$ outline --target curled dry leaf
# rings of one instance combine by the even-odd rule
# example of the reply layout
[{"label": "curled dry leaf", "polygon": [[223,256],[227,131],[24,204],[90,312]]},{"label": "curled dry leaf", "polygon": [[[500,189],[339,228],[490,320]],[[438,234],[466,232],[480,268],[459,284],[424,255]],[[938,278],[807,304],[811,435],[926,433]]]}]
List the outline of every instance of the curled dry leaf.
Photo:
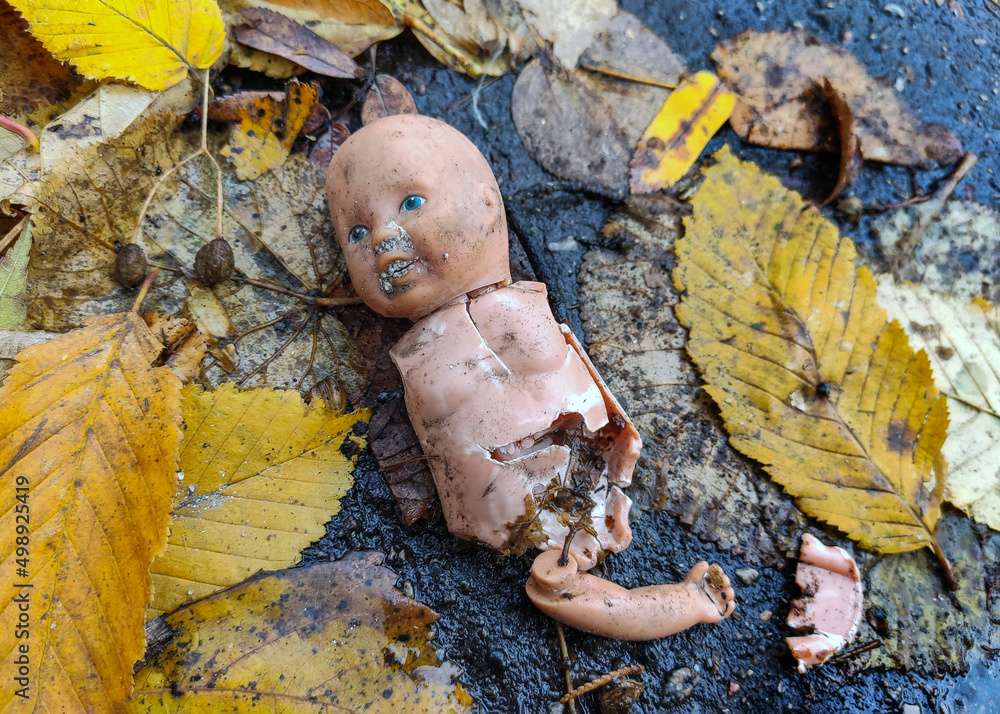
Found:
[{"label": "curled dry leaf", "polygon": [[581,68],[636,82],[653,84],[668,88],[676,87],[686,68],[682,58],[672,51],[668,45],[630,12],[619,11],[578,60]]},{"label": "curled dry leaf", "polygon": [[602,231],[612,249],[595,247],[585,254],[579,275],[582,323],[590,357],[634,421],[641,434],[644,446],[630,494],[641,506],[666,510],[699,536],[747,562],[778,567],[784,563],[783,554],[794,554],[805,520],[779,488],[768,480],[757,478],[752,467],[729,444],[723,427],[700,389],[696,371],[684,354],[686,334],[673,313],[680,297],[670,281],[675,240],[679,237],[684,206],[665,195],[631,198],[628,205],[615,213]]},{"label": "curled dry leaf", "polygon": [[760,462],[806,513],[832,524],[869,549],[893,554],[928,546],[940,559],[946,579],[951,578],[946,559],[934,536],[945,478],[941,450],[948,424],[947,402],[934,386],[926,353],[912,351],[903,330],[875,301],[875,282],[866,268],[854,269],[854,244],[776,179],[722,150],[692,201],[693,214],[686,222],[686,237],[678,242],[674,283],[686,293],[676,315],[690,330],[687,349],[707,383],[704,389],[718,405],[734,447]]},{"label": "curled dry leaf", "polygon": [[[146,648],[142,618],[152,592],[148,566],[164,547],[171,499],[177,487],[175,464],[180,432],[179,380],[167,369],[149,367],[163,349],[135,311],[94,317],[82,328],[23,350],[0,392],[0,485],[0,600],[3,620],[12,624],[0,631],[0,660],[11,661],[23,640],[14,639],[18,597],[31,604],[30,698],[35,708],[57,711],[98,710],[121,705],[131,689],[133,664]],[[14,687],[0,688],[0,708],[12,705]],[[29,532],[16,542],[15,517]]]},{"label": "curled dry leaf", "polygon": [[[389,39],[399,34],[403,28],[401,16],[391,9],[391,3],[374,0],[337,0],[333,2],[316,2],[312,0],[220,0],[219,4],[226,15],[230,17],[232,26],[240,24],[240,11],[252,8],[259,8],[279,13],[335,45],[351,57],[359,55],[375,42]],[[236,61],[241,66],[248,66],[247,62],[253,62],[255,52]],[[288,76],[275,74],[270,76]]]},{"label": "curled dry leaf", "polygon": [[164,313],[150,312],[143,316],[152,333],[165,345],[165,350],[159,361],[169,368],[181,379],[182,383],[187,384],[195,380],[200,374],[201,366],[208,349],[207,337],[189,319],[178,316],[171,316]]},{"label": "curled dry leaf", "polygon": [[687,172],[698,158],[710,139],[729,117],[734,101],[733,95],[721,86],[717,78],[709,72],[699,72],[681,85],[671,93],[640,139],[630,164],[630,187],[633,194],[649,193],[671,187]]},{"label": "curled dry leaf", "polygon": [[29,219],[25,218],[11,231],[8,237],[17,237],[4,253],[3,244],[6,240],[0,241],[0,330],[13,330],[21,328],[24,324],[26,315],[25,296],[28,259],[31,242],[31,225]]},{"label": "curled dry leaf", "polygon": [[252,48],[282,57],[310,71],[326,76],[338,78],[356,78],[362,76],[364,72],[352,59],[337,46],[302,25],[279,13],[268,9],[251,7],[241,10],[239,15],[246,24],[238,25],[233,29],[237,41]]},{"label": "curled dry leaf", "polygon": [[567,81],[554,71],[547,72],[536,59],[521,70],[513,91],[511,112],[519,135],[529,153],[544,169],[561,178],[576,181],[593,190],[620,196],[628,192],[629,163],[635,146],[666,98],[668,91],[660,87],[635,83],[580,71],[573,72]]},{"label": "curled dry leaf", "polygon": [[897,285],[889,276],[883,276],[878,283],[878,299],[891,318],[902,324],[915,348],[925,350],[929,357],[937,387],[948,397],[951,426],[943,452],[949,463],[949,472],[944,497],[976,520],[1000,531],[1000,353],[1000,312],[979,298],[967,303],[957,299],[932,293],[924,287],[909,284]]},{"label": "curled dry leaf", "polygon": [[186,77],[189,68],[208,69],[218,59],[224,48],[225,30],[218,5],[212,0],[164,0],[152,5],[133,5],[119,1],[110,3],[99,0],[8,0],[28,21],[32,33],[56,58],[72,63],[82,75],[95,79],[116,78],[127,79],[149,90],[163,90],[176,84]]},{"label": "curled dry leaf", "polygon": [[136,690],[126,711],[131,713],[146,712],[223,711],[235,713],[258,711],[262,705],[280,712],[361,711],[374,713],[421,712],[459,713],[474,710],[474,702],[454,679],[460,671],[442,659],[431,643],[430,625],[438,618],[429,608],[403,595],[393,586],[398,575],[381,566],[381,553],[349,554],[340,561],[256,576],[246,582],[184,607],[166,617],[166,624],[176,633],[172,641],[136,674]]},{"label": "curled dry leaf", "polygon": [[367,93],[362,108],[361,116],[362,124],[366,125],[380,118],[401,114],[420,114],[410,92],[400,81],[389,75],[379,74]]},{"label": "curled dry leaf", "polygon": [[246,102],[238,102],[239,125],[234,127],[229,144],[220,152],[235,164],[237,177],[243,181],[256,179],[284,162],[301,130],[318,102],[318,92],[313,86],[293,82],[287,86],[285,96],[280,103],[269,94],[257,93],[245,97]]},{"label": "curled dry leaf", "polygon": [[502,76],[516,67],[534,47],[534,43],[527,43],[529,31],[515,3],[478,0],[464,0],[462,7],[448,0],[386,0],[413,31],[418,40],[436,60],[456,71],[473,77],[486,76]]},{"label": "curled dry leaf", "polygon": [[339,501],[353,483],[352,472],[358,455],[365,446],[366,411],[341,414],[316,405],[306,406],[298,392],[266,389],[239,391],[231,383],[209,392],[190,386],[183,391],[184,441],[180,452],[181,488],[175,498],[167,549],[151,566],[155,594],[147,619],[241,581],[260,570],[277,570],[298,564],[302,550],[325,534],[325,525],[339,510]]},{"label": "curled dry leaf", "polygon": [[11,116],[31,113],[39,107],[53,104],[67,98],[76,86],[80,84],[81,78],[70,65],[58,61],[29,33],[29,25],[7,0],[0,0],[0,25],[4,30],[0,35],[0,65],[5,69],[0,75],[0,114]]},{"label": "curled dry leaf", "polygon": [[786,149],[837,151],[836,133],[830,111],[823,95],[824,78],[853,111],[856,132],[864,159],[903,165],[923,167],[933,162],[948,164],[962,156],[961,143],[941,125],[923,125],[897,96],[887,81],[870,77],[863,65],[842,47],[827,44],[803,32],[765,32],[747,31],[719,44],[712,54],[719,76],[729,84],[737,96],[737,103],[730,121],[735,131],[746,142]]},{"label": "curled dry leaf", "polygon": [[833,118],[836,123],[840,154],[838,177],[836,184],[821,206],[828,205],[860,176],[863,164],[860,142],[856,132],[854,116],[849,104],[832,85],[828,79],[823,79],[823,91],[831,110]]}]

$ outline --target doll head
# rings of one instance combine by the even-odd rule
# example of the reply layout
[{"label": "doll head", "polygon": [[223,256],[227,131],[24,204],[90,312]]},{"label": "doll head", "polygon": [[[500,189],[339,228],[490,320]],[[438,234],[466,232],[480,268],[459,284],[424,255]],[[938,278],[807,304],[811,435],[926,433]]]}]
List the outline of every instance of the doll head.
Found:
[{"label": "doll head", "polygon": [[355,133],[337,150],[328,168],[326,190],[336,236],[342,247],[354,287],[367,305],[384,316],[417,319],[473,290],[510,279],[506,221],[499,189],[486,160],[469,139],[443,122],[417,115],[397,115],[378,120]]}]

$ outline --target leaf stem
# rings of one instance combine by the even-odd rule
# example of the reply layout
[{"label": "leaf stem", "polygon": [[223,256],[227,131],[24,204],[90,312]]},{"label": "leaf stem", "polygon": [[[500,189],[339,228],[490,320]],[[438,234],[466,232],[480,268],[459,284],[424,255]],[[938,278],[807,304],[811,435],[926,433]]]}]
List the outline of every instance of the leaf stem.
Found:
[{"label": "leaf stem", "polygon": [[350,305],[362,304],[361,297],[347,297],[343,298],[323,297],[314,297],[300,293],[272,284],[242,276],[233,276],[233,280],[255,286],[264,289],[298,298],[303,301],[322,307]]},{"label": "leaf stem", "polygon": [[138,313],[140,307],[159,272],[159,268],[154,268],[146,277],[140,289],[133,307],[132,312]]},{"label": "leaf stem", "polygon": [[39,149],[39,140],[30,128],[12,120],[5,116],[0,115],[0,127],[1,127],[19,136],[28,143],[29,147],[36,153]]},{"label": "leaf stem", "polygon": [[954,576],[953,571],[947,558],[936,539],[932,539],[929,545],[937,558],[941,568],[946,587],[953,592],[958,590],[958,584]]}]

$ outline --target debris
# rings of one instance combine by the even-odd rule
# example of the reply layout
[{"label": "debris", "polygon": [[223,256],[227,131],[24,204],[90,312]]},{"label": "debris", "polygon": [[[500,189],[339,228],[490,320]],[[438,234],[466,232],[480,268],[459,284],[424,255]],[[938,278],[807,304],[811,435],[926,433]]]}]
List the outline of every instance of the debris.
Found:
[{"label": "debris", "polygon": [[803,537],[796,580],[804,596],[792,602],[787,622],[790,628],[809,634],[786,638],[793,655],[798,661],[798,672],[804,672],[807,667],[822,664],[854,637],[862,616],[863,595],[857,566],[853,558],[842,548],[826,546],[807,532]]}]

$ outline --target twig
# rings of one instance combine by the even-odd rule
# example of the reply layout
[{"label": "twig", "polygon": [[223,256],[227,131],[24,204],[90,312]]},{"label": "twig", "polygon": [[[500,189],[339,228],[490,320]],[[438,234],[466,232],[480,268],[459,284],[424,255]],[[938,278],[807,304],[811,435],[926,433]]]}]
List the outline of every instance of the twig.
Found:
[{"label": "twig", "polygon": [[628,665],[589,682],[574,689],[560,699],[560,703],[571,703],[573,699],[588,693],[607,684],[615,679],[632,674],[641,674],[644,670],[644,665]]},{"label": "twig", "polygon": [[200,148],[194,153],[173,166],[161,175],[150,191],[142,207],[129,243],[135,243],[141,230],[143,221],[154,197],[170,175],[192,160],[202,155],[206,155],[214,168],[216,174],[217,190],[217,214],[216,237],[220,237],[222,232],[223,194],[221,168],[207,147],[207,130],[209,85],[208,68],[203,79],[203,97],[201,117],[201,139]]},{"label": "twig", "polygon": [[408,459],[379,468],[384,473],[388,472],[409,464],[417,462],[441,458],[433,455],[425,455]]},{"label": "twig", "polygon": [[834,664],[847,660],[865,652],[881,647],[882,642],[878,640],[874,640],[863,645],[836,656],[828,660],[829,663]]},{"label": "twig", "polygon": [[565,674],[567,694],[559,701],[562,703],[568,703],[568,707],[570,714],[576,714],[574,698],[569,696],[574,692],[568,651],[563,626],[559,621],[555,621],[557,635],[559,643],[561,656]]},{"label": "twig", "polygon": [[359,297],[334,298],[332,297],[314,297],[293,291],[280,286],[253,279],[243,276],[237,276],[233,275],[232,279],[238,282],[242,282],[253,286],[294,297],[321,307],[338,306],[362,304],[363,300]]}]

